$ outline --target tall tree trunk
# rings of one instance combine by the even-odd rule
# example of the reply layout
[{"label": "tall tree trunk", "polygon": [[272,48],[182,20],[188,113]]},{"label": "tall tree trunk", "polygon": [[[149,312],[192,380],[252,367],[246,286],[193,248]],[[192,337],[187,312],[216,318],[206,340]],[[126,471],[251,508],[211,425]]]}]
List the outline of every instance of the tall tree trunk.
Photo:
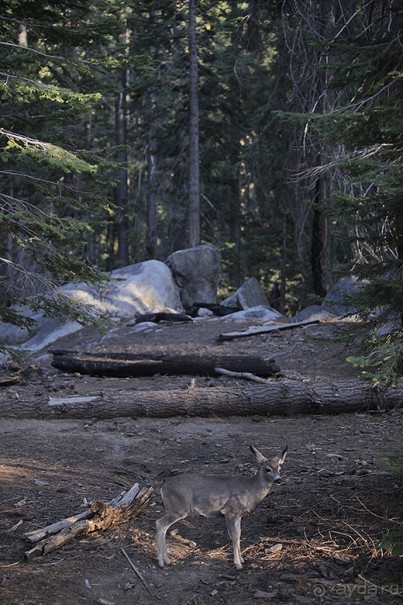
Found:
[{"label": "tall tree trunk", "polygon": [[241,243],[241,199],[239,175],[240,150],[239,109],[240,111],[239,96],[238,99],[234,98],[231,99],[231,133],[230,148],[229,152],[230,156],[231,171],[230,182],[230,212],[229,233],[230,241],[233,246],[232,253],[232,264],[229,270],[231,280],[234,285],[239,286],[241,279],[241,265],[240,261]]},{"label": "tall tree trunk", "polygon": [[118,183],[115,194],[115,201],[117,208],[117,261],[120,267],[129,264],[129,236],[128,199],[128,176],[127,163],[128,159],[127,146],[127,106],[126,93],[128,81],[127,69],[122,69],[118,76],[118,80],[120,87],[116,102],[115,117],[116,141],[119,148],[117,159],[120,165],[118,179]]},{"label": "tall tree trunk", "polygon": [[189,34],[189,109],[190,113],[189,120],[189,195],[188,218],[188,239],[190,248],[196,246],[200,243],[200,177],[199,154],[199,108],[198,85],[198,55],[196,35],[196,26],[197,0],[189,0],[189,25],[188,30]]},{"label": "tall tree trunk", "polygon": [[[311,253],[311,263],[313,286],[314,293],[322,297],[326,296],[330,283],[331,247],[331,221],[326,212],[327,201],[331,192],[330,179],[327,171],[321,174],[315,184],[315,205],[312,226]],[[328,89],[329,72],[323,65],[327,65],[329,59],[327,46],[325,46],[319,61],[321,66],[317,71],[317,90],[316,111],[323,114],[329,111],[331,104],[330,93]],[[323,0],[320,5],[320,21],[319,25],[320,37],[325,45],[334,28],[335,18],[335,11],[334,0]],[[325,144],[319,142],[320,148],[318,154],[318,165],[323,166],[328,162],[329,152]]]},{"label": "tall tree trunk", "polygon": [[156,258],[157,230],[157,213],[158,207],[157,203],[158,199],[157,192],[158,181],[157,148],[157,141],[154,139],[149,141],[147,149],[147,192],[146,196],[147,210],[147,224],[146,247],[147,257],[150,259]]},{"label": "tall tree trunk", "polygon": [[[229,238],[232,245],[231,255],[232,263],[229,268],[230,279],[235,286],[239,286],[241,279],[241,265],[240,261],[241,241],[241,202],[240,179],[240,140],[241,136],[240,129],[241,97],[240,83],[236,71],[236,62],[231,73],[229,92],[230,97],[229,104],[231,113],[230,118],[229,158],[231,171],[229,184],[230,192]],[[237,62],[239,54],[239,33],[236,28],[232,34],[231,39],[232,53]],[[237,9],[237,6],[233,6],[234,20]]]},{"label": "tall tree trunk", "polygon": [[280,301],[279,308],[278,310],[285,315],[286,286],[287,270],[287,217],[286,213],[283,214],[282,229],[282,240],[281,261],[280,284]]}]

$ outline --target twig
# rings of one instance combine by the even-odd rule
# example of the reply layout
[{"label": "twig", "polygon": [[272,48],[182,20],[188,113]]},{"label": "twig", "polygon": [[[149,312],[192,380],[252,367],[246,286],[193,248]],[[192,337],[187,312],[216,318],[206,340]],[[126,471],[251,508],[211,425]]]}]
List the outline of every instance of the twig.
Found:
[{"label": "twig", "polygon": [[125,557],[135,573],[139,578],[151,596],[159,600],[160,600],[160,597],[152,593],[152,592],[148,584],[140,572],[134,564],[128,555],[123,547],[122,546],[120,550]]},{"label": "twig", "polygon": [[[394,519],[390,519],[386,517],[381,516],[377,514],[372,511],[362,502],[358,496],[356,496],[356,500],[358,500],[358,501],[365,510],[375,517],[391,523],[398,523],[400,522]],[[355,510],[357,509],[352,509]]]},{"label": "twig", "polygon": [[385,592],[394,596],[399,596],[397,597],[403,598],[403,594],[399,592],[398,593],[394,592],[396,591],[390,590],[384,586],[380,586],[370,581],[360,574],[358,574],[358,577],[362,580],[363,580],[365,584],[368,584],[376,588],[381,594]]}]

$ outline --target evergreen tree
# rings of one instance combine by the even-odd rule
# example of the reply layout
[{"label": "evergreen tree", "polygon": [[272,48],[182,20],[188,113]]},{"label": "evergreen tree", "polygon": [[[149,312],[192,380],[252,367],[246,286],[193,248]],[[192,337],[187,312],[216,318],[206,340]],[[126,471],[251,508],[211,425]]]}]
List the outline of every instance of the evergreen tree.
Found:
[{"label": "evergreen tree", "polygon": [[0,138],[2,151],[0,168],[1,180],[0,234],[2,251],[1,280],[3,293],[0,304],[0,316],[8,321],[26,323],[11,304],[27,305],[64,318],[70,316],[82,321],[92,320],[92,314],[54,291],[56,285],[68,280],[99,281],[103,276],[81,259],[86,257],[85,243],[94,228],[86,218],[107,213],[108,207],[95,182],[97,171],[96,159],[90,150],[85,149],[85,130],[82,117],[90,112],[101,96],[96,90],[90,62],[78,50],[80,43],[84,49],[99,34],[88,18],[89,3],[83,0],[79,2],[51,2],[37,9],[29,3],[3,2],[0,18],[0,49],[2,69],[0,91],[2,102],[2,124]]},{"label": "evergreen tree", "polygon": [[[401,255],[403,230],[401,196],[401,133],[398,125],[401,112],[401,59],[399,10],[380,0],[361,7],[361,3],[343,2],[333,6],[331,30],[316,36],[320,30],[314,23],[323,23],[323,4],[311,3],[308,14],[303,12],[307,33],[304,44],[306,49],[314,42],[315,49],[321,46],[326,54],[326,94],[334,99],[332,105],[310,113],[298,113],[282,115],[289,123],[293,123],[304,132],[304,154],[301,158],[299,188],[303,184],[306,192],[325,180],[332,185],[320,207],[333,224],[332,261],[333,272],[350,270],[360,277],[369,279],[369,284],[353,296],[353,301],[360,309],[363,318],[371,320],[364,342],[366,354],[351,360],[358,365],[372,367],[371,377],[376,381],[394,377],[402,371],[402,331],[401,324],[403,311],[402,260]],[[328,149],[326,157],[317,154],[318,143]],[[315,106],[323,95],[323,90],[318,88]],[[314,197],[313,225],[318,205]],[[313,91],[319,75],[318,71],[311,85]],[[309,208],[310,198],[305,194],[305,202]],[[289,24],[294,16],[290,9]]]}]

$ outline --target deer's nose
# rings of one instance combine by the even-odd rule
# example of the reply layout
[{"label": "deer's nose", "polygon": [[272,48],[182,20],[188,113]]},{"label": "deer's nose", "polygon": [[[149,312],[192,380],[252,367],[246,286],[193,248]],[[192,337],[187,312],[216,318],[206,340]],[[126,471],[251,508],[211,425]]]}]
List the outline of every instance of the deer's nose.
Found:
[{"label": "deer's nose", "polygon": [[279,477],[275,479],[275,483],[277,484],[281,484],[282,482],[282,481],[281,477]]}]

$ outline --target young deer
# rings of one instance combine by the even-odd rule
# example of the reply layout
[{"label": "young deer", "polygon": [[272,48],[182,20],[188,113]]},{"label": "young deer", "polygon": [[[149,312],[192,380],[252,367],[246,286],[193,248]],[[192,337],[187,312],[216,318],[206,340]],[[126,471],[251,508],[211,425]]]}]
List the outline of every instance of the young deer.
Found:
[{"label": "young deer", "polygon": [[273,483],[281,483],[280,471],[287,454],[287,447],[273,459],[266,459],[252,444],[250,448],[259,464],[259,469],[253,477],[206,476],[190,473],[186,473],[172,477],[162,486],[161,493],[166,514],[156,522],[156,535],[158,563],[160,567],[170,563],[166,549],[166,533],[169,527],[179,520],[186,518],[191,513],[195,513],[206,517],[220,513],[225,516],[229,534],[233,542],[234,562],[237,569],[241,569],[243,561],[240,551],[241,518],[252,510],[268,495]]}]

